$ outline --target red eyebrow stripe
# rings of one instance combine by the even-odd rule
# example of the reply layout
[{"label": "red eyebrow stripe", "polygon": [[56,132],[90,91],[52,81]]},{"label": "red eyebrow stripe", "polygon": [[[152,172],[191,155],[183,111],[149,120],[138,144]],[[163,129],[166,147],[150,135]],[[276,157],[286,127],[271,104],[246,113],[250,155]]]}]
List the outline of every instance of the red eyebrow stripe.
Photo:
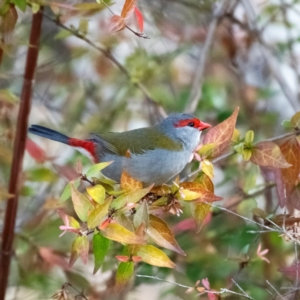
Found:
[{"label": "red eyebrow stripe", "polygon": [[194,127],[195,128],[200,128],[201,126],[201,122],[200,120],[196,118],[194,118],[190,119],[180,120],[177,124],[176,122],[175,127],[184,127],[188,125],[189,123],[193,122],[195,124]]}]

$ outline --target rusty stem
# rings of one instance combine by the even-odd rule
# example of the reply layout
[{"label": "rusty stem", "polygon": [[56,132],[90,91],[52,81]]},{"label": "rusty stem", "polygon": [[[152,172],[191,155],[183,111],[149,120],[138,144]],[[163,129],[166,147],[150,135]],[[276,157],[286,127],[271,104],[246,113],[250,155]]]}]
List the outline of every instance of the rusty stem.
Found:
[{"label": "rusty stem", "polygon": [[12,253],[12,248],[14,237],[14,230],[18,205],[19,187],[19,176],[21,173],[27,133],[28,121],[29,112],[30,112],[33,81],[36,68],[38,56],[38,51],[43,15],[43,6],[37,13],[33,15],[29,42],[29,46],[26,61],[23,86],[20,101],[20,105],[14,142],[13,159],[11,170],[8,193],[14,195],[8,198],[5,216],[4,227],[2,235],[2,241],[0,257],[0,300],[4,300],[7,286]]}]

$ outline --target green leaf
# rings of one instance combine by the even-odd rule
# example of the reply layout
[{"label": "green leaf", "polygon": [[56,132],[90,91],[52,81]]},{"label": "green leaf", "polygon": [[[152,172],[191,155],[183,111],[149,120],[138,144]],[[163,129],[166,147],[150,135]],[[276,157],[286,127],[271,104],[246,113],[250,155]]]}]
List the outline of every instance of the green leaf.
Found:
[{"label": "green leaf", "polygon": [[89,199],[79,192],[74,185],[72,181],[71,184],[71,188],[72,200],[74,207],[74,209],[80,220],[85,222],[87,220],[88,216],[88,211],[93,209],[93,205],[90,203]]},{"label": "green leaf", "polygon": [[112,160],[111,162],[104,162],[96,164],[89,168],[86,174],[87,177],[90,177],[99,176],[99,172],[103,169],[110,165],[112,162],[113,164]]},{"label": "green leaf", "polygon": [[149,225],[147,229],[147,234],[153,239],[155,243],[162,247],[169,249],[178,253],[182,255],[186,255],[185,253],[180,247],[175,239],[175,238],[172,232],[169,228],[167,224],[161,219],[153,215],[150,215],[149,221]]},{"label": "green leaf", "polygon": [[94,269],[93,274],[94,274],[99,270],[103,263],[106,255],[108,251],[110,244],[110,240],[105,237],[99,232],[97,233],[95,233],[93,237],[93,250],[95,263],[94,264]]},{"label": "green leaf", "polygon": [[92,198],[94,201],[100,204],[103,204],[105,201],[105,197],[106,195],[104,187],[101,185],[96,185],[94,186],[88,187],[86,188],[87,192]]},{"label": "green leaf", "polygon": [[72,245],[71,251],[71,255],[69,265],[72,266],[78,258],[80,256],[85,264],[86,264],[88,260],[89,246],[89,242],[87,236],[77,236]]},{"label": "green leaf", "polygon": [[57,179],[57,175],[47,168],[41,167],[42,168],[37,168],[27,171],[26,176],[27,180],[32,181],[38,182],[42,182],[46,181],[47,182],[51,182]]},{"label": "green leaf", "polygon": [[197,233],[200,231],[203,225],[203,223],[206,217],[210,210],[210,205],[206,203],[202,202],[192,202],[194,203],[190,203],[190,207],[192,215],[195,220],[197,227]]},{"label": "green leaf", "polygon": [[129,203],[136,203],[148,193],[149,193],[153,185],[149,186],[149,187],[135,191],[129,192],[127,192],[123,194],[114,200],[111,207],[117,210],[121,208],[122,208]]},{"label": "green leaf", "polygon": [[250,130],[246,132],[245,137],[245,142],[247,145],[251,145],[254,139],[254,131],[252,130]]},{"label": "green leaf", "polygon": [[151,245],[142,245],[136,247],[136,255],[141,257],[143,261],[151,265],[157,266],[159,267],[176,268],[176,265],[170,260],[166,254],[159,249]]},{"label": "green leaf", "polygon": [[104,217],[108,214],[108,210],[110,205],[112,201],[112,197],[108,199],[107,200],[104,204],[100,204],[95,207],[91,212],[87,218],[87,224],[90,229],[94,228],[100,225]]},{"label": "green leaf", "polygon": [[118,224],[114,223],[109,223],[102,232],[103,235],[109,239],[112,240],[125,244],[140,244],[144,242],[142,238],[138,236],[134,233],[130,231]]},{"label": "green leaf", "polygon": [[63,30],[65,29],[61,30],[54,36],[54,38],[55,40],[64,39],[68,37],[73,35],[73,33],[67,30]]},{"label": "green leaf", "polygon": [[136,228],[138,228],[143,222],[147,228],[149,221],[149,216],[147,202],[145,201],[143,201],[135,214],[133,219],[133,223],[135,227]]},{"label": "green leaf", "polygon": [[129,281],[133,274],[134,270],[134,263],[132,262],[121,262],[118,267],[116,275],[116,289],[119,290],[123,288]]},{"label": "green leaf", "polygon": [[59,199],[59,203],[60,201],[61,203],[67,200],[71,197],[71,184],[72,182],[77,189],[80,183],[80,178],[79,178],[74,181],[69,182],[65,188],[62,194]]},{"label": "green leaf", "polygon": [[15,4],[21,11],[25,12],[26,8],[26,0],[12,0],[11,2]]}]

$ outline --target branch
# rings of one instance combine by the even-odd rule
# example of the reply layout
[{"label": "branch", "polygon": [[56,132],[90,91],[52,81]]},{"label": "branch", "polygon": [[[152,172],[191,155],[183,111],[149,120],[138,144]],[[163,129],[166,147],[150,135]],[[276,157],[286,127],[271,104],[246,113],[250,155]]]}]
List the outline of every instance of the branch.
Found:
[{"label": "branch", "polygon": [[259,35],[259,31],[256,25],[256,14],[251,2],[248,0],[242,0],[242,2],[244,9],[249,21],[249,26],[252,31],[256,32],[256,36],[259,43],[261,47],[260,48],[262,55],[267,63],[275,79],[278,83],[287,99],[290,104],[295,111],[299,111],[299,104],[297,98],[291,90],[287,82],[283,76],[282,73],[278,67],[276,62],[268,48],[264,43]]},{"label": "branch", "polygon": [[[131,83],[131,75],[127,69],[111,54],[111,52],[103,47],[97,45],[87,37],[79,32],[78,30],[67,27],[67,26],[60,22],[59,18],[53,19],[51,17],[44,13],[44,16],[58,26],[71,33],[71,34],[84,41],[88,44],[93,48],[100,52],[114,64],[119,68],[119,69],[129,80]],[[152,102],[154,104],[159,107],[159,112],[161,112],[163,117],[167,116],[167,115],[161,105],[160,105],[152,98],[150,93],[146,87],[145,87],[142,83],[138,82],[132,84],[141,90],[148,100]]]},{"label": "branch", "polygon": [[[274,137],[264,140],[264,142],[273,142],[286,138],[290,137],[294,135],[298,135],[300,134],[300,130],[295,130],[297,131],[291,132]],[[211,160],[212,163],[216,163],[233,155],[237,153],[236,151],[232,151],[224,154]],[[180,182],[183,182],[187,180],[194,175],[201,171],[199,169],[192,172],[180,180]]]},{"label": "branch", "polygon": [[202,92],[202,87],[203,83],[205,66],[207,61],[208,54],[214,39],[213,38],[219,21],[222,16],[223,8],[224,10],[224,5],[226,1],[221,0],[213,15],[213,18],[209,26],[206,37],[205,42],[199,56],[195,72],[191,90],[190,98],[187,104],[185,112],[190,113],[194,113],[201,98]]},{"label": "branch", "polygon": [[39,41],[41,32],[41,28],[43,16],[43,6],[37,13],[33,15],[29,43],[25,69],[24,78],[17,124],[14,146],[13,160],[11,170],[8,193],[14,195],[8,198],[5,216],[4,227],[2,237],[2,244],[0,256],[0,300],[4,300],[6,288],[7,287],[12,251],[12,246],[14,238],[14,230],[18,205],[19,179],[22,169],[23,157],[25,149],[29,114],[30,110],[33,80],[36,68],[39,48]]}]

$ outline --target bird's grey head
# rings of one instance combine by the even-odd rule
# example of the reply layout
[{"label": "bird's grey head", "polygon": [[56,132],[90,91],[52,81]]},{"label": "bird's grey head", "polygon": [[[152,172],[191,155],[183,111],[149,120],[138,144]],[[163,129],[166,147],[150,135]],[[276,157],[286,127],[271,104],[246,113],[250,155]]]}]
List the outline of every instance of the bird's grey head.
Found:
[{"label": "bird's grey head", "polygon": [[165,119],[158,125],[161,130],[170,137],[181,142],[184,146],[192,149],[196,148],[199,143],[200,139],[201,131],[212,126],[201,121],[197,118],[190,114],[180,113],[182,114],[175,114],[171,115]]}]

